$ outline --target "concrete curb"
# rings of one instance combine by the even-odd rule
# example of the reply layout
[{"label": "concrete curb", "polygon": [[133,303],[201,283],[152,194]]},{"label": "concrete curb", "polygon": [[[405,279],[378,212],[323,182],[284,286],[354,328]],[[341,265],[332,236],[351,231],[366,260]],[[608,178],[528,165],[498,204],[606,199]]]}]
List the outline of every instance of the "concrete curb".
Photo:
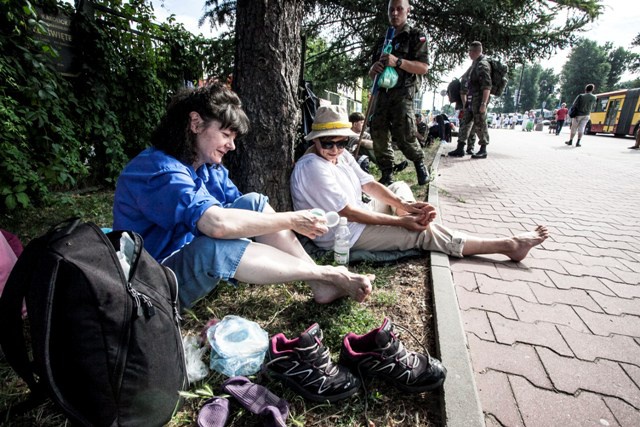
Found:
[{"label": "concrete curb", "polygon": [[[484,417],[479,399],[469,355],[468,348],[453,282],[448,255],[433,250],[430,254],[431,274],[433,289],[436,341],[440,357],[448,372],[447,378],[444,384],[442,396],[443,405],[443,417],[445,425],[449,427],[485,427]],[[434,178],[429,185],[428,200],[437,210],[438,215],[436,222],[441,224],[441,215],[438,203],[437,171],[440,158],[446,146],[442,144],[437,152],[432,165],[432,174]]]}]

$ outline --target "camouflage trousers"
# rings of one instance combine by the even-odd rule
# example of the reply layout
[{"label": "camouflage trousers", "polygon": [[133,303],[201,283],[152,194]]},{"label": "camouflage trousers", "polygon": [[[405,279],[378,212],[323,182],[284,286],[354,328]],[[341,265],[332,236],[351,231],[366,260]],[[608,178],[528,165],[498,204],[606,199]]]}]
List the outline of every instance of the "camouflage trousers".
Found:
[{"label": "camouflage trousers", "polygon": [[473,149],[476,135],[478,138],[478,145],[483,146],[489,144],[489,137],[486,112],[482,113],[479,112],[480,104],[480,98],[474,99],[471,104],[467,102],[459,131],[458,143],[468,144],[468,149]]},{"label": "camouflage trousers", "polygon": [[416,137],[415,114],[413,96],[416,88],[408,87],[389,90],[381,89],[376,96],[376,103],[374,112],[371,122],[371,132],[376,161],[382,171],[392,169],[394,162],[394,157],[391,138],[407,159],[413,162],[423,160],[424,154]]}]

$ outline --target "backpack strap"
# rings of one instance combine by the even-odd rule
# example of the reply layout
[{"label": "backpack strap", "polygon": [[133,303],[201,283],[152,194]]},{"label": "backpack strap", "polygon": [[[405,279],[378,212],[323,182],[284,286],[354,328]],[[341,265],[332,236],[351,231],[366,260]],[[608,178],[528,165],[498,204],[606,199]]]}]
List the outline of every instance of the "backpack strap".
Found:
[{"label": "backpack strap", "polygon": [[[29,356],[24,333],[25,323],[22,317],[23,300],[31,293],[35,274],[42,269],[43,263],[47,263],[51,275],[48,279],[48,299],[53,298],[53,292],[57,275],[58,261],[47,257],[47,251],[53,237],[60,237],[68,234],[76,228],[79,222],[79,218],[72,218],[53,227],[43,236],[32,240],[24,249],[13,268],[8,279],[0,299],[0,345],[8,362],[15,371],[27,384],[32,394],[25,400],[3,412],[3,416],[10,413],[14,415],[26,412],[34,408],[44,401],[46,397],[46,390],[42,380],[36,380],[33,360]],[[38,322],[35,318],[44,315],[44,311],[48,312],[49,301],[37,299],[39,301],[29,301],[31,328]],[[34,353],[40,349],[33,349]]]},{"label": "backpack strap", "polygon": [[35,379],[33,367],[28,355],[24,334],[24,323],[22,317],[22,307],[23,301],[30,289],[33,272],[37,270],[38,261],[43,253],[47,243],[43,238],[32,240],[26,247],[14,266],[7,282],[0,301],[0,341],[3,351],[8,362],[33,392],[39,392],[41,388]]},{"label": "backpack strap", "polygon": [[31,392],[26,399],[6,409],[0,413],[0,420],[5,420],[10,416],[16,416],[21,415],[37,407],[46,400],[46,391],[42,383],[36,381],[33,368],[33,363],[29,358],[24,333],[24,322],[22,318],[22,310],[23,302],[31,287],[32,274],[37,270],[38,261],[43,254],[47,242],[42,238],[31,241],[26,247],[14,266],[6,284],[0,300],[0,345],[7,361],[15,371],[27,384]]}]

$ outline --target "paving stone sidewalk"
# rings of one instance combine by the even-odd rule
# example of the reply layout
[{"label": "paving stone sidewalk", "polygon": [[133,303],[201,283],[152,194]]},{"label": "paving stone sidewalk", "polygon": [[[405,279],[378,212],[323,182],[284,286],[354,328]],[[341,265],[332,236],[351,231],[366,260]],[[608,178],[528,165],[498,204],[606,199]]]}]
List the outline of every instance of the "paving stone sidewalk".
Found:
[{"label": "paving stone sidewalk", "polygon": [[[606,136],[584,136],[581,148],[565,146],[566,134],[556,136],[545,132],[491,129],[488,159],[453,158],[441,157],[437,173],[438,200],[442,223],[453,228],[484,236],[507,236],[533,230],[538,223],[549,226],[551,237],[520,263],[509,262],[504,256],[482,256],[459,259],[450,258],[451,270],[478,393],[487,426],[640,426],[640,151],[628,149],[633,140]],[[454,148],[455,142],[446,146],[444,153]]]}]

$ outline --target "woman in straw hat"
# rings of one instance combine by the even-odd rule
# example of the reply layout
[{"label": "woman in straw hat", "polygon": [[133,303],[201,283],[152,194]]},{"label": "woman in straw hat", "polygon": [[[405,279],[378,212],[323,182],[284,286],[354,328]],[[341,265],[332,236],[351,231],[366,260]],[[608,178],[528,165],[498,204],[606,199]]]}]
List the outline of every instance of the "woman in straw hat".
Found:
[{"label": "woman in straw hat", "polygon": [[[318,108],[311,132],[304,138],[313,144],[295,165],[291,181],[292,196],[295,209],[321,208],[326,211],[334,211],[347,218],[351,234],[351,245],[352,249],[373,251],[418,249],[438,251],[458,257],[477,254],[502,254],[514,261],[520,261],[526,257],[531,248],[543,242],[549,236],[546,227],[538,226],[534,231],[507,238],[483,238],[470,236],[433,222],[436,215],[435,208],[426,202],[416,202],[409,186],[403,182],[396,182],[387,187],[376,181],[373,176],[361,170],[350,153],[345,149],[347,138],[353,135],[345,110],[338,106],[326,106]],[[331,249],[335,233],[331,230],[315,239],[316,246],[326,249]],[[364,192],[372,199],[370,203],[364,203],[362,198]]]}]

